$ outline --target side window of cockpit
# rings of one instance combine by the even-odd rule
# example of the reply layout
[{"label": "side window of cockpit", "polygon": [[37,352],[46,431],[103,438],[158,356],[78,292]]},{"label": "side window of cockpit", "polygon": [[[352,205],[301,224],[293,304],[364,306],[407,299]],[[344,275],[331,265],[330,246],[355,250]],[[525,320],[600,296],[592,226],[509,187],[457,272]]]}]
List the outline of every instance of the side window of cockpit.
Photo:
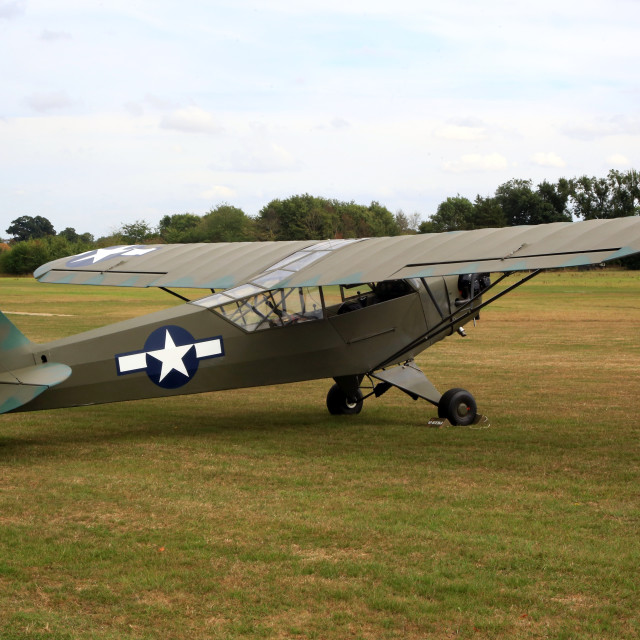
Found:
[{"label": "side window of cockpit", "polygon": [[[343,302],[336,313],[341,314],[350,312],[384,302],[395,299],[414,292],[416,288],[406,280],[392,280],[374,283],[358,285],[356,287],[356,294],[347,296],[344,293],[349,290],[345,287],[342,288],[343,296]],[[349,289],[353,290],[353,286]]]},{"label": "side window of cockpit", "polygon": [[322,319],[323,315],[322,295],[317,287],[301,287],[278,290],[264,291],[239,300],[218,306],[212,310],[246,331],[252,332]]}]

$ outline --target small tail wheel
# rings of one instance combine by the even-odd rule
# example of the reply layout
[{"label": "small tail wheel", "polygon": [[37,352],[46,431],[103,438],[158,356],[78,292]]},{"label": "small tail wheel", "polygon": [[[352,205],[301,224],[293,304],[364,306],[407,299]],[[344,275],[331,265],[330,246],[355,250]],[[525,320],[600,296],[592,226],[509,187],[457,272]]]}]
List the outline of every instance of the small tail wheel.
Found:
[{"label": "small tail wheel", "polygon": [[438,404],[438,417],[448,419],[451,424],[461,426],[467,426],[473,424],[477,415],[477,408],[475,400],[469,392],[460,388],[454,388],[445,392],[442,396]]},{"label": "small tail wheel", "polygon": [[332,415],[354,415],[361,412],[363,404],[363,398],[361,390],[357,389],[355,397],[349,398],[345,392],[341,388],[338,384],[334,384],[330,389],[327,395],[326,404],[329,411]]}]

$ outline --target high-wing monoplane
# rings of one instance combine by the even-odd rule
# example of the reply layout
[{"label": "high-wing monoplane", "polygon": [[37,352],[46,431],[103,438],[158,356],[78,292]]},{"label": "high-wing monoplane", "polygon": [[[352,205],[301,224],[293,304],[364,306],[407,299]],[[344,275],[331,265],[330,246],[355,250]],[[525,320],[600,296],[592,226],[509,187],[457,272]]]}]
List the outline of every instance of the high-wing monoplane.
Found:
[{"label": "high-wing monoplane", "polygon": [[[640,217],[382,238],[242,243],[119,246],[98,249],[45,264],[33,274],[40,282],[129,287],[157,287],[184,300],[184,304],[44,344],[33,344],[0,312],[0,412],[37,410],[327,378],[335,380],[325,400],[331,414],[359,414],[365,398],[378,397],[392,387],[437,406],[439,416],[457,425],[471,425],[477,418],[476,402],[468,390],[450,389],[442,395],[415,364],[414,356],[454,332],[464,333],[464,325],[477,317],[482,308],[535,276],[541,270],[597,264],[640,252]],[[518,279],[507,287],[503,280],[514,273]],[[186,288],[197,292],[189,298],[178,292]]]}]

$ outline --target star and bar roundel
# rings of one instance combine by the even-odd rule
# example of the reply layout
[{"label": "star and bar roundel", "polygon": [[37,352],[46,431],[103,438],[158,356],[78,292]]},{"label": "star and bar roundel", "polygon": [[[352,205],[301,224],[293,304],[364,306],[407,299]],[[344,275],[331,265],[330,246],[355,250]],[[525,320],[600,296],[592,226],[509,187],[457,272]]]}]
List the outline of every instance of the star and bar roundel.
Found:
[{"label": "star and bar roundel", "polygon": [[188,383],[198,370],[200,360],[224,356],[222,336],[214,337],[196,341],[191,334],[183,328],[175,325],[168,325],[156,329],[148,337],[142,350],[119,354],[115,356],[118,375],[126,375],[144,370],[153,383],[163,388],[170,389],[178,388]]}]

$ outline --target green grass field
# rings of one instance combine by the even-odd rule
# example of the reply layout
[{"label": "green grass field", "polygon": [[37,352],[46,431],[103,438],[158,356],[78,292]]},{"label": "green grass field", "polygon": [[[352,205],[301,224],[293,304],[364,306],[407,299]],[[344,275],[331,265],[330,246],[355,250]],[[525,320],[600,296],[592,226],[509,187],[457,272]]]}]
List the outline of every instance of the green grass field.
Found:
[{"label": "green grass field", "polygon": [[[640,272],[547,273],[489,307],[466,340],[455,335],[422,354],[418,361],[441,391],[456,385],[471,390],[492,423],[488,429],[426,427],[435,409],[393,390],[378,400],[370,399],[358,417],[330,417],[323,404],[330,381],[75,409],[0,416],[0,635],[1,639],[438,638],[630,638],[640,636]],[[7,312],[69,314],[65,316],[8,315],[32,340],[48,340],[175,303],[160,291],[40,285],[29,279],[0,279],[0,308]]]}]

